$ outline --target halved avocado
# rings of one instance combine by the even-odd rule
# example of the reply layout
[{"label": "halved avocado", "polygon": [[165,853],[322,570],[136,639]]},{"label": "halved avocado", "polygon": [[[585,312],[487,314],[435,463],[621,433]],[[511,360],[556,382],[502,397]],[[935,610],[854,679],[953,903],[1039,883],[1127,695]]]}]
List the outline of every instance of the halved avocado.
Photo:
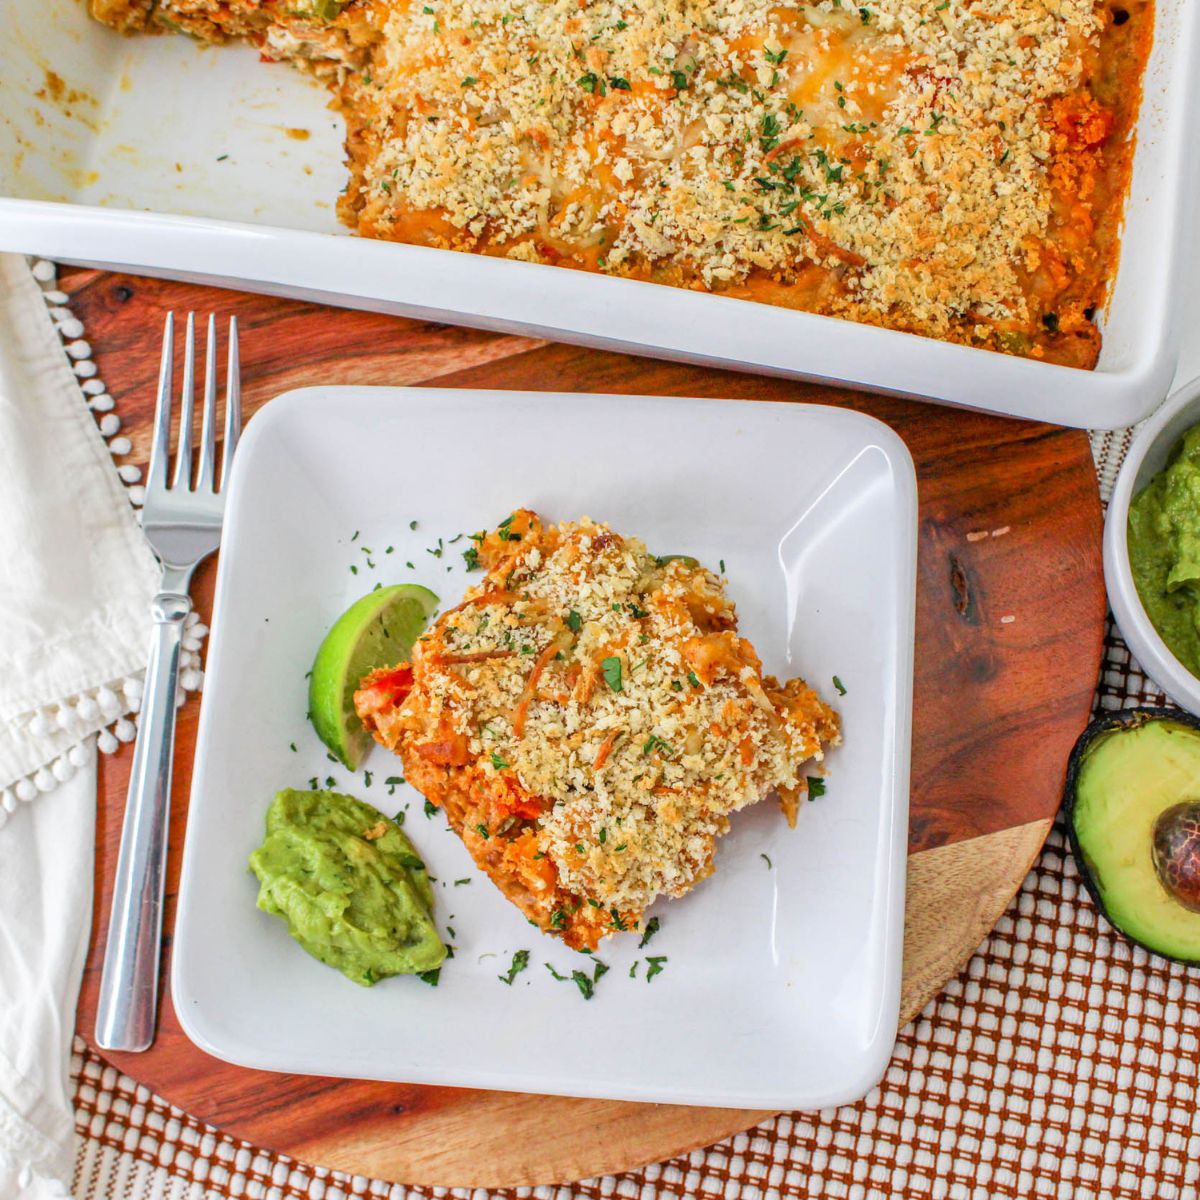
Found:
[{"label": "halved avocado", "polygon": [[1064,802],[1073,849],[1088,891],[1111,923],[1121,932],[1150,951],[1186,963],[1200,965],[1200,721],[1178,710],[1143,708],[1118,711],[1094,720],[1076,743],[1069,761]]}]

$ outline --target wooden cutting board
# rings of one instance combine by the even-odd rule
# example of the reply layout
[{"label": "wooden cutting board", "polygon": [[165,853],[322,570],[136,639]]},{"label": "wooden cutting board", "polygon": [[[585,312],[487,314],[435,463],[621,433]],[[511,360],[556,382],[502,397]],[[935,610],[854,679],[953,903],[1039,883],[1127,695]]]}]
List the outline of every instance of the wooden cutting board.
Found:
[{"label": "wooden cutting board", "polygon": [[[1101,564],[1101,512],[1089,445],[1084,433],[813,385],[741,375],[450,327],[115,274],[67,270],[62,278],[133,445],[130,462],[147,462],[163,311],[169,309],[239,315],[246,414],[286,388],[319,384],[388,384],[682,395],[815,402],[852,407],[878,416],[899,431],[914,457],[919,481],[920,525],[909,870],[902,1023],[912,1018],[959,969],[1005,908],[1040,848],[1058,806],[1068,751],[1087,721],[1100,663],[1105,611]],[[103,1056],[166,1099],[237,1137],[346,1172],[408,1183],[490,1187],[559,1182],[631,1169],[714,1141],[769,1117],[763,1112],[607,1102],[270,1074],[233,1067],[203,1054],[183,1036],[165,987],[158,1040],[147,1054]],[[79,1034],[92,1043],[100,965],[131,754],[128,749],[101,761],[94,925],[78,1016]],[[167,979],[198,706],[190,702],[181,713],[173,794],[163,979]],[[201,614],[210,610],[216,564],[210,561],[197,575],[194,592]]]}]

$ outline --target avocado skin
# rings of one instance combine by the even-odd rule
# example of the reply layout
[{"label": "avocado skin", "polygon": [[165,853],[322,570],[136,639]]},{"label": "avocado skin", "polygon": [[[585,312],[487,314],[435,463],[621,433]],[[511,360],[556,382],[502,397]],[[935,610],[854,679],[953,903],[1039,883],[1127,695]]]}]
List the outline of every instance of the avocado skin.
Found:
[{"label": "avocado skin", "polygon": [[[1076,741],[1068,761],[1063,798],[1063,806],[1071,850],[1088,894],[1109,925],[1123,937],[1160,957],[1194,969],[1200,967],[1200,959],[1191,959],[1166,952],[1159,947],[1127,933],[1108,911],[1098,879],[1080,841],[1076,827],[1077,791],[1078,780],[1090,750],[1100,737],[1109,733],[1135,729],[1154,721],[1168,721],[1192,729],[1200,739],[1200,720],[1183,710],[1151,706],[1144,706],[1105,713],[1091,722]],[[1151,849],[1147,845],[1147,860]]]}]

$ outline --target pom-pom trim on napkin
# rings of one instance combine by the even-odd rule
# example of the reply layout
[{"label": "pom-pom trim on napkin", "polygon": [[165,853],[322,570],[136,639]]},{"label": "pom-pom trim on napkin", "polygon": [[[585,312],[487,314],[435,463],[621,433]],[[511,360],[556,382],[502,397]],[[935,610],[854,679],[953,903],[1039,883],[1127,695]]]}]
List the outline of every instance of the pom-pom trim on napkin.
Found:
[{"label": "pom-pom trim on napkin", "polygon": [[[107,755],[134,739],[143,686],[142,672],[73,696],[63,704],[48,706],[28,715],[24,727],[33,736],[43,736],[55,730],[79,731],[79,740],[59,757],[0,791],[0,828],[17,807],[69,780],[86,760],[83,744],[91,733],[96,731],[98,749]],[[112,456],[116,470],[134,507],[141,509],[145,494],[140,467],[115,461],[129,454],[133,445],[122,432],[114,400],[99,377],[83,324],[70,309],[68,295],[57,288],[57,269],[53,262],[38,259],[31,266],[68,360]],[[200,691],[203,681],[201,650],[207,628],[193,611],[187,619],[180,657],[179,692],[177,703],[182,704],[187,694]]]}]

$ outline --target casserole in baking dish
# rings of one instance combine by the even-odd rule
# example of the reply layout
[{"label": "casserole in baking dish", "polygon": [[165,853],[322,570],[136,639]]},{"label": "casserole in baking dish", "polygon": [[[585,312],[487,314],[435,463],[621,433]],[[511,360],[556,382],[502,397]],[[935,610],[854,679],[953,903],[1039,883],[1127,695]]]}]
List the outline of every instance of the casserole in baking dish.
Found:
[{"label": "casserole in baking dish", "polygon": [[367,236],[608,273],[798,308],[1073,366],[1093,367],[1101,344],[1096,322],[1116,260],[1117,229],[1129,175],[1132,131],[1155,14],[1149,0],[1064,0],[878,0],[780,4],[770,0],[432,0],[325,0],[287,4],[272,0],[91,0],[92,13],[120,30],[179,31],[210,42],[246,39],[268,60],[292,62],[327,82],[346,121],[350,176],[338,206],[345,224]]},{"label": "casserole in baking dish", "polygon": [[[1116,274],[1105,306],[1094,314],[1102,348],[1091,372],[769,304],[731,298],[750,284],[721,280],[721,290],[665,287],[610,272],[553,269],[495,254],[459,254],[425,246],[348,237],[336,213],[339,190],[346,186],[344,118],[329,110],[325,85],[286,65],[261,65],[258,50],[240,43],[218,48],[183,36],[121,37],[92,18],[82,0],[46,0],[33,8],[0,0],[13,36],[0,45],[0,75],[8,102],[0,116],[0,247],[385,311],[793,377],[838,381],[1004,413],[1096,427],[1130,424],[1153,408],[1171,382],[1177,357],[1176,298],[1185,241],[1184,200],[1192,188],[1194,156],[1189,156],[1197,17],[1196,7],[1171,0],[1156,5]],[[804,197],[766,187],[767,200],[794,217]],[[1087,342],[1063,331],[1062,312],[1035,309],[1058,318],[1059,334],[1041,322],[1048,340]],[[926,124],[918,136],[918,158],[940,139]],[[594,72],[589,68],[572,77],[571,88],[591,104],[596,97],[576,81]],[[791,224],[765,234],[812,243]],[[824,276],[840,286],[855,273],[834,266]],[[780,134],[760,119],[755,137],[769,142]],[[383,211],[363,205],[361,220],[376,221]],[[614,92],[605,74],[603,106]],[[351,189],[342,207],[359,202]]]}]

